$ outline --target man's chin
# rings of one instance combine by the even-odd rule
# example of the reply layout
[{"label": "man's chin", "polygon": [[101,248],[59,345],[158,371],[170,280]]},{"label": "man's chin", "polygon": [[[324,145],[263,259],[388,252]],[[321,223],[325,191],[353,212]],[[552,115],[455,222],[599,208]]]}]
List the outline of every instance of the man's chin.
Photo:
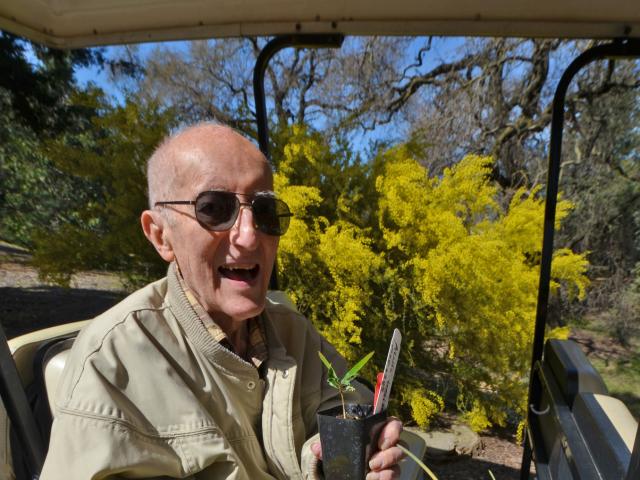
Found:
[{"label": "man's chin", "polygon": [[241,298],[233,299],[229,298],[225,303],[223,311],[227,316],[237,321],[247,320],[257,316],[264,310],[265,305],[265,301],[264,297],[259,301],[242,297]]}]

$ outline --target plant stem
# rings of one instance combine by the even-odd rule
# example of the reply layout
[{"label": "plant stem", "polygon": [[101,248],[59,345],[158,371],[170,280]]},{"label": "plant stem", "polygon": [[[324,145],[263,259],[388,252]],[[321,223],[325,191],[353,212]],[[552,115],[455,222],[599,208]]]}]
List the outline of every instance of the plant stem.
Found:
[{"label": "plant stem", "polygon": [[438,480],[434,473],[414,454],[409,450],[399,443],[395,445],[398,447],[413,460],[429,475],[432,480]]},{"label": "plant stem", "polygon": [[338,390],[340,395],[342,404],[343,418],[345,419],[347,418],[346,415],[345,403],[343,393],[342,388],[339,388]]}]

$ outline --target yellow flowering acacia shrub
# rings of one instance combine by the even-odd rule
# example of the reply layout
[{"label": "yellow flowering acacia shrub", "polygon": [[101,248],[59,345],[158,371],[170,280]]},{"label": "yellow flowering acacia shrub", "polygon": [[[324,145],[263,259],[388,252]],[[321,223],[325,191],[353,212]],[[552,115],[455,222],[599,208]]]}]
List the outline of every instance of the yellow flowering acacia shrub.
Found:
[{"label": "yellow flowering acacia shrub", "polygon": [[402,390],[401,394],[403,401],[409,404],[411,409],[411,416],[418,426],[427,430],[433,417],[444,410],[444,401],[442,397],[435,392],[424,388],[419,387],[417,388],[411,388]]},{"label": "yellow flowering acacia shrub", "polygon": [[[362,351],[362,327],[367,318],[368,304],[374,293],[372,287],[383,266],[383,260],[372,247],[368,232],[347,219],[340,218],[342,213],[348,218],[350,214],[347,208],[355,202],[346,201],[356,188],[345,188],[345,195],[335,192],[342,169],[330,163],[331,154],[318,137],[311,139],[301,127],[295,127],[291,141],[285,146],[274,180],[275,188],[281,198],[290,205],[293,215],[289,231],[280,241],[278,265],[282,285],[300,310],[311,319],[325,337],[344,355],[352,362]],[[330,196],[322,194],[322,179],[332,178],[330,188],[336,193]],[[302,178],[303,185],[292,183],[297,176]],[[347,183],[358,179],[342,177]],[[318,157],[325,158],[324,162],[317,162]],[[356,174],[363,169],[353,169]]]},{"label": "yellow flowering acacia shrub", "polygon": [[[468,155],[458,164],[433,177],[411,155],[408,146],[395,147],[368,163],[348,162],[335,158],[318,137],[299,130],[293,132],[280,160],[275,188],[294,211],[290,232],[281,239],[278,265],[282,285],[299,307],[350,361],[369,350],[379,351],[368,374],[382,369],[393,327],[404,333],[401,363],[396,379],[399,396],[391,405],[405,418],[409,415],[422,427],[443,408],[442,398],[455,402],[474,428],[480,429],[524,417],[532,336],[535,316],[544,205],[538,191],[518,190],[505,208],[496,187],[489,179],[493,159]],[[582,297],[587,286],[585,256],[561,248],[555,254],[552,270],[554,294]],[[557,218],[558,225],[570,210],[570,203],[560,200]],[[326,163],[341,162],[349,173]],[[564,337],[569,331],[559,330],[549,334]]]},{"label": "yellow flowering acacia shrub", "polygon": [[[476,431],[480,431],[484,430],[492,425],[492,421],[489,420],[490,415],[487,411],[486,405],[484,405],[480,402],[476,400],[473,403],[471,410],[467,410],[462,417],[464,421],[468,423],[472,430]],[[498,423],[503,423],[504,416],[504,412],[497,412],[500,416],[502,420]],[[493,416],[495,422],[495,412]]]}]

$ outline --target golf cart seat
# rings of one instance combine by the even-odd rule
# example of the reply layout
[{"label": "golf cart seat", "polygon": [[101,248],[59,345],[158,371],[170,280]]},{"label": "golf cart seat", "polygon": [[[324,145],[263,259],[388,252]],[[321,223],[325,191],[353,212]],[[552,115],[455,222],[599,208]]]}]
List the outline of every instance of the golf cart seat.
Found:
[{"label": "golf cart seat", "polygon": [[54,409],[54,397],[71,347],[79,331],[89,320],[85,320],[40,330],[11,339],[7,342],[17,376],[15,385],[22,384],[23,390],[20,397],[12,399],[15,409],[16,402],[23,415],[30,415],[35,427],[27,432],[18,433],[10,421],[7,411],[12,410],[0,401],[0,480],[23,480],[37,478],[32,461],[28,456],[21,435],[26,435],[27,444],[39,444],[46,451],[50,435]]},{"label": "golf cart seat", "polygon": [[[75,337],[79,331],[89,320],[84,320],[32,332],[9,340],[8,344],[18,375],[27,394],[28,406],[35,418],[37,428],[44,445],[48,443],[52,419],[53,396],[65,363],[66,357]],[[10,448],[18,443],[15,433],[12,429],[4,405],[0,405],[0,480],[15,478],[19,480],[23,478],[31,478],[24,464],[24,460],[16,449]]]}]

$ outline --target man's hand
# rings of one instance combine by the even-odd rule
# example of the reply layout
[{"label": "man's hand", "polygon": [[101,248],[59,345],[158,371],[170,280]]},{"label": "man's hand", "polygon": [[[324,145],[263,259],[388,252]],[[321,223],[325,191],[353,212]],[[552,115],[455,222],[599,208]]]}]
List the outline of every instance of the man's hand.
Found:
[{"label": "man's hand", "polygon": [[[398,443],[402,429],[402,423],[397,419],[392,417],[388,419],[380,434],[378,445],[379,451],[371,457],[369,464],[370,472],[366,475],[366,480],[390,480],[399,478],[399,468],[397,464],[403,456],[403,452],[395,445]],[[322,455],[320,443],[316,442],[311,445],[311,450],[318,459],[322,460]]]}]

